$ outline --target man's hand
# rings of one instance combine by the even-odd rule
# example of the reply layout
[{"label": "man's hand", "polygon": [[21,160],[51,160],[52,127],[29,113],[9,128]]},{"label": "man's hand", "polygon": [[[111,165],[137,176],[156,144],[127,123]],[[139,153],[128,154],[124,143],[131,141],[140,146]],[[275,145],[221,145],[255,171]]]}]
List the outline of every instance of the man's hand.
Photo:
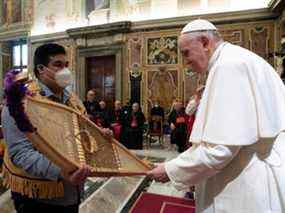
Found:
[{"label": "man's hand", "polygon": [[160,164],[155,164],[155,168],[147,173],[149,177],[155,180],[155,181],[164,183],[169,181],[170,180],[166,172],[164,163],[158,163]]},{"label": "man's hand", "polygon": [[113,131],[111,129],[107,128],[102,128],[101,130],[104,136],[108,138],[114,137],[113,136]]},{"label": "man's hand", "polygon": [[174,130],[176,128],[174,124],[172,122],[170,126],[171,130]]},{"label": "man's hand", "polygon": [[71,184],[76,186],[79,185],[83,184],[88,176],[90,176],[91,172],[91,167],[87,165],[82,165],[80,168],[71,174],[67,175],[68,174],[62,174],[63,178],[70,182]]}]

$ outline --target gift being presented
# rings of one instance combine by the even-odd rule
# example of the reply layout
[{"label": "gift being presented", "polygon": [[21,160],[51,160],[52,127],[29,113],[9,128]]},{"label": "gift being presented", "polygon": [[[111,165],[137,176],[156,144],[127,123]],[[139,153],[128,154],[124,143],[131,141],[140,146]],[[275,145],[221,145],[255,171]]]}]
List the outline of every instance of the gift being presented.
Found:
[{"label": "gift being presented", "polygon": [[51,101],[40,95],[33,83],[30,82],[27,86],[25,77],[19,77],[17,72],[14,71],[7,75],[5,82],[5,89],[8,109],[12,117],[14,118],[19,129],[26,134],[27,138],[32,142],[36,149],[48,157],[54,163],[67,172],[72,172],[79,168],[80,164],[86,164],[92,166],[92,176],[121,176],[144,175],[150,169],[149,165],[141,160],[113,138],[105,137],[101,129],[97,126],[84,115],[77,110],[65,105]]}]

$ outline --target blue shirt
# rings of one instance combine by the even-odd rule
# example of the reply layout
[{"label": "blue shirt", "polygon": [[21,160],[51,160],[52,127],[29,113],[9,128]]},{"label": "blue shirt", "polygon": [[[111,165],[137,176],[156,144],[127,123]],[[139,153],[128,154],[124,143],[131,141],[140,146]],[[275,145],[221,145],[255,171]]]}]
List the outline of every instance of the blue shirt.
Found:
[{"label": "blue shirt", "polygon": [[[19,130],[16,125],[14,118],[10,116],[7,106],[4,106],[1,117],[2,121],[2,126],[4,138],[7,145],[9,155],[12,161],[17,167],[21,168],[31,175],[40,178],[47,179],[55,181],[60,178],[60,168],[54,164],[49,160],[42,154],[34,148],[32,144],[27,138],[24,133]],[[60,198],[40,200],[40,201],[51,204],[56,205],[65,205],[63,206],[78,204],[80,197],[80,193],[78,187],[71,185],[68,181],[63,181],[64,187],[64,197]],[[57,98],[51,90],[45,85],[40,83],[41,90],[40,94],[48,97],[53,100],[58,100],[56,101],[65,104],[69,98],[69,92],[65,89],[61,98]]]}]

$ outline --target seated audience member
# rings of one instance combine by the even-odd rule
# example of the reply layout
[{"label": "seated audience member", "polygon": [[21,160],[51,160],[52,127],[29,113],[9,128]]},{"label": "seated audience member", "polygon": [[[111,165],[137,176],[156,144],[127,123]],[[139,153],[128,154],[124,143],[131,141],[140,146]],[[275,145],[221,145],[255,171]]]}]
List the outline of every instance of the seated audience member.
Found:
[{"label": "seated audience member", "polygon": [[101,100],[99,103],[99,109],[95,114],[95,123],[100,127],[106,128],[110,128],[111,122],[111,113],[109,109],[108,109],[105,101]]},{"label": "seated audience member", "polygon": [[145,117],[140,108],[140,107],[138,103],[133,103],[132,107],[132,111],[127,114],[126,119],[124,124],[125,126],[123,134],[124,134],[124,141],[121,142],[128,148],[131,149],[143,149],[143,130],[145,121]]},{"label": "seated audience member", "polygon": [[100,109],[98,101],[96,101],[96,94],[95,90],[92,89],[87,92],[86,99],[83,103],[86,109],[88,115],[90,119],[94,121],[95,115],[96,112]]},{"label": "seated audience member", "polygon": [[124,121],[124,117],[122,109],[121,102],[117,100],[114,104],[114,110],[112,114],[112,122],[111,126],[114,133],[114,137],[119,141],[121,141],[121,135],[122,125]]}]

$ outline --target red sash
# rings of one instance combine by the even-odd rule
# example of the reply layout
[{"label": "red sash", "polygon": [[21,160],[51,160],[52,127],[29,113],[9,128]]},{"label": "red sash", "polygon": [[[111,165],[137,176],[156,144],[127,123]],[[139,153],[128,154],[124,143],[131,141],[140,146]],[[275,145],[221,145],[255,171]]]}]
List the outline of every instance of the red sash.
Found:
[{"label": "red sash", "polygon": [[180,116],[181,117],[177,117],[176,120],[176,124],[185,123],[186,123],[186,121],[184,117]]},{"label": "red sash", "polygon": [[190,136],[193,128],[193,127],[195,119],[195,114],[194,114],[190,116],[189,115],[188,125],[187,123],[188,129],[187,127],[188,131],[188,133]]},{"label": "red sash", "polygon": [[113,127],[113,130],[115,139],[120,140],[120,136],[122,125],[119,123],[115,123]]},{"label": "red sash", "polygon": [[138,123],[136,117],[134,116],[133,115],[131,123],[131,127],[134,128],[138,127]]}]

